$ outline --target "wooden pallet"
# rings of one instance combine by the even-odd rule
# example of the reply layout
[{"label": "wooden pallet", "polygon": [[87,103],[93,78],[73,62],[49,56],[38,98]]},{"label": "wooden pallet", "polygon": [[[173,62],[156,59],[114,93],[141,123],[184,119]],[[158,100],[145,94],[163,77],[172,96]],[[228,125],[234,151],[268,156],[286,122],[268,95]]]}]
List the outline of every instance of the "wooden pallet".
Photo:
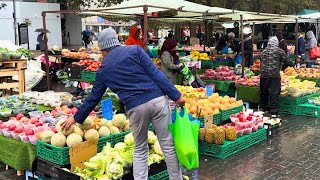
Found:
[{"label": "wooden pallet", "polygon": [[0,60],[0,78],[10,77],[14,76],[18,76],[18,82],[14,82],[2,83],[0,85],[0,89],[9,89],[18,88],[19,90],[19,94],[25,92],[25,69],[27,69],[27,60]]}]

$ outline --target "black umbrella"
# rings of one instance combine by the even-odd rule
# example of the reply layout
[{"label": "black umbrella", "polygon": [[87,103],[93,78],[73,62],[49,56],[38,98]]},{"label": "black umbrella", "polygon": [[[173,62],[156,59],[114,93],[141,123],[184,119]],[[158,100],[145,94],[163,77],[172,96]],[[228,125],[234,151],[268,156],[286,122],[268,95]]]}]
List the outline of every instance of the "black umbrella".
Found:
[{"label": "black umbrella", "polygon": [[[41,32],[43,32],[43,28],[38,28],[40,29],[36,29],[35,32],[43,33]],[[50,33],[50,31],[48,30],[45,31],[48,33]]]}]

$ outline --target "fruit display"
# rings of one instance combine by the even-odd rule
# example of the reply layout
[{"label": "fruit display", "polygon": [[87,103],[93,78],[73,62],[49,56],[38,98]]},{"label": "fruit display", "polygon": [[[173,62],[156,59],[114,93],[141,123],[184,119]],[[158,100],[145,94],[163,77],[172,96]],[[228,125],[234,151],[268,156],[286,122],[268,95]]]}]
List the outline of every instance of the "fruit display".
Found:
[{"label": "fruit display", "polygon": [[[198,51],[202,52],[204,48],[204,46],[202,45],[196,45],[192,46],[184,46],[183,45],[182,50],[187,51]],[[210,51],[210,48],[206,47],[206,52]]]},{"label": "fruit display", "polygon": [[200,76],[200,78],[205,79],[216,80],[218,80],[223,81],[221,80],[232,81],[237,80],[241,77],[240,76],[235,74],[233,70],[230,70],[228,66],[220,66],[214,70],[210,69],[206,69],[205,72],[205,74]]},{"label": "fruit display", "polygon": [[245,75],[245,77],[237,80],[235,82],[236,85],[247,86],[252,86],[250,87],[259,86],[260,84],[260,76],[252,76],[251,78],[247,78]]},{"label": "fruit display", "polygon": [[260,71],[261,61],[260,60],[256,60],[252,66],[251,65],[251,70],[254,71]]},{"label": "fruit display", "polygon": [[316,83],[315,82],[306,80],[302,81],[299,79],[290,78],[286,84],[286,85],[281,86],[281,96],[290,96],[296,98],[298,97],[316,93],[320,91],[320,89],[316,87]]},{"label": "fruit display", "polygon": [[157,68],[160,69],[161,67],[161,60],[158,58],[152,58],[152,60]]},{"label": "fruit display", "polygon": [[320,78],[320,69],[312,68],[302,68],[296,69],[292,67],[289,67],[284,70],[284,73],[289,76],[293,76],[303,78]]},{"label": "fruit display", "polygon": [[206,142],[210,144],[224,145],[225,141],[232,141],[236,140],[237,136],[237,131],[235,126],[219,126],[213,125],[212,127],[208,128],[200,128],[199,131],[199,141],[202,142]]},{"label": "fruit display", "polygon": [[88,53],[84,52],[71,52],[70,50],[66,49],[62,49],[62,55],[68,58],[77,59],[90,59],[90,55]]},{"label": "fruit display", "polygon": [[130,131],[129,122],[124,114],[116,114],[112,120],[101,119],[92,114],[87,117],[85,121],[81,124],[77,124],[73,125],[67,130],[61,128],[61,124],[65,121],[67,116],[60,116],[54,126],[56,131],[53,134],[46,131],[43,131],[40,135],[40,139],[38,140],[48,143],[57,147],[63,147],[67,146],[70,147],[81,142],[86,141],[93,140],[108,136],[113,134],[117,134],[121,132]]},{"label": "fruit display", "polygon": [[210,60],[210,59],[207,53],[200,53],[199,51],[195,50],[194,50],[190,52],[190,55],[193,60]]},{"label": "fruit display", "polygon": [[[249,134],[252,132],[256,132],[259,128],[263,128],[263,113],[261,112],[241,112],[235,115],[231,115],[230,117],[232,124],[226,125],[227,126],[235,126],[236,128],[236,130],[244,132],[242,133],[245,134]],[[238,134],[241,135],[241,133]]]},{"label": "fruit display", "polygon": [[[118,143],[112,148],[108,142],[101,152],[97,154],[84,163],[84,168],[75,167],[74,173],[80,176],[83,180],[96,179],[105,179],[112,180],[121,179],[121,177],[130,172],[133,165],[134,141],[132,132],[125,136],[124,141]],[[148,166],[155,163],[159,163],[164,160],[164,157],[157,138],[153,132],[149,131],[148,134],[148,142],[149,146],[148,161]]]},{"label": "fruit display", "polygon": [[191,86],[187,86],[175,85],[175,86],[185,98],[193,98],[202,99],[206,97],[205,90],[204,88],[194,88]]},{"label": "fruit display", "polygon": [[202,117],[213,114],[213,115],[217,114],[222,110],[226,110],[241,106],[243,105],[243,104],[242,100],[238,101],[234,98],[230,98],[229,96],[225,96],[223,97],[218,94],[219,93],[215,93],[211,96],[203,99],[189,98],[185,98],[186,103],[185,105],[189,113],[196,117],[199,115]]}]

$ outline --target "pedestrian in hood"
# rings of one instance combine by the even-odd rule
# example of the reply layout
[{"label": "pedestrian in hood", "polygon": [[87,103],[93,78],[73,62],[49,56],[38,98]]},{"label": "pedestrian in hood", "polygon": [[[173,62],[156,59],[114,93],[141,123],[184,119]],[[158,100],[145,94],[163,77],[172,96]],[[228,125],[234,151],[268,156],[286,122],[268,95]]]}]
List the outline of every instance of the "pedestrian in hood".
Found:
[{"label": "pedestrian in hood", "polygon": [[261,72],[260,79],[260,107],[263,111],[267,111],[269,102],[270,99],[270,112],[273,117],[277,117],[279,110],[279,97],[281,89],[281,84],[280,69],[282,63],[287,61],[288,57],[282,49],[278,47],[279,43],[278,38],[275,36],[269,39],[267,47],[262,53],[261,59],[261,63],[260,72]]},{"label": "pedestrian in hood", "polygon": [[179,57],[178,56],[176,52],[176,49],[177,43],[174,39],[168,38],[163,44],[159,54],[161,59],[161,70],[166,76],[173,84],[176,84],[176,81],[175,72],[180,69],[183,65],[182,63],[178,64]]},{"label": "pedestrian in hood", "polygon": [[129,34],[129,36],[125,42],[125,45],[137,45],[142,47],[143,48],[144,48],[144,44],[142,40],[141,40],[139,36],[140,36],[140,28],[136,27],[138,26],[135,26],[131,27]]},{"label": "pedestrian in hood", "polygon": [[134,151],[133,172],[135,180],[148,180],[148,126],[151,121],[154,128],[166,161],[167,167],[169,174],[171,180],[182,180],[182,176],[175,150],[172,135],[169,130],[168,125],[172,121],[170,107],[167,97],[176,102],[176,106],[184,106],[184,100],[182,95],[176,88],[154,64],[140,46],[120,46],[117,34],[113,29],[109,28],[103,30],[100,35],[98,41],[100,50],[107,52],[101,66],[97,72],[96,77],[96,81],[90,94],[74,116],[65,121],[62,125],[62,129],[68,129],[73,124],[77,122],[81,125],[99,102],[108,87],[119,96],[120,100],[125,106],[133,134],[134,142]]},{"label": "pedestrian in hood", "polygon": [[313,32],[314,31],[308,31],[306,34],[306,44],[305,48],[306,52],[306,56],[305,61],[307,65],[307,68],[311,68],[314,64],[316,59],[311,59],[309,53],[310,50],[317,46],[317,41],[315,36]]}]

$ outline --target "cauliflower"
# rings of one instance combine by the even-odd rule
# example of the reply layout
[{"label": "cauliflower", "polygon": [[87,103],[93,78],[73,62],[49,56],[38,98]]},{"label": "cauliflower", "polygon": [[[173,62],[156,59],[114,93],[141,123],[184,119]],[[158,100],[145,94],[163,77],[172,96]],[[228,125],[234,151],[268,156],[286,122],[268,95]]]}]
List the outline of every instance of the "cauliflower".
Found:
[{"label": "cauliflower", "polygon": [[130,146],[134,144],[134,140],[132,132],[128,133],[127,135],[125,135],[124,139],[124,143],[128,146]]},{"label": "cauliflower", "polygon": [[164,158],[161,156],[157,154],[149,154],[148,157],[148,166],[152,165],[150,164],[158,163],[159,164]]},{"label": "cauliflower", "polygon": [[109,176],[107,173],[108,177],[109,177],[110,174],[113,179],[120,179],[123,175],[123,167],[119,164],[112,162],[109,167],[109,174],[110,172]]},{"label": "cauliflower", "polygon": [[163,156],[163,153],[160,146],[159,141],[156,141],[153,146],[153,149],[155,153],[161,156]]},{"label": "cauliflower", "polygon": [[149,144],[153,144],[157,141],[157,137],[156,136],[152,131],[148,131],[148,142]]},{"label": "cauliflower", "polygon": [[121,152],[121,151],[125,151],[126,147],[126,144],[121,142],[119,143],[118,143],[114,146],[114,150],[115,149]]}]

